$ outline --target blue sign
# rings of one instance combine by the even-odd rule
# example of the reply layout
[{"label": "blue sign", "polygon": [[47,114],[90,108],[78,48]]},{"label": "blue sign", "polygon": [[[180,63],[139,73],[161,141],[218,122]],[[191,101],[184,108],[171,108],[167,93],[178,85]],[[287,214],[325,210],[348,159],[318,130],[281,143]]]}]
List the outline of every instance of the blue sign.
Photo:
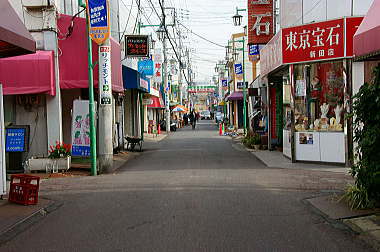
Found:
[{"label": "blue sign", "polygon": [[108,16],[107,9],[107,0],[88,0],[89,14],[90,23],[91,27],[104,27],[108,26],[107,17]]},{"label": "blue sign", "polygon": [[27,133],[26,132],[26,128],[7,128],[6,131],[6,139],[5,144],[6,148],[6,152],[24,152],[26,151],[25,146],[26,148],[26,137]]},{"label": "blue sign", "polygon": [[250,56],[259,55],[260,53],[259,45],[255,44],[254,45],[250,45],[249,48],[249,54]]},{"label": "blue sign", "polygon": [[154,64],[153,60],[143,60],[138,62],[138,70],[139,72],[144,74],[145,75],[150,76],[154,75]]},{"label": "blue sign", "polygon": [[78,156],[89,157],[91,153],[90,150],[90,146],[81,146],[73,145],[72,148],[72,156]]},{"label": "blue sign", "polygon": [[243,68],[241,63],[237,63],[239,64],[235,64],[235,74],[240,75],[238,74],[243,74]]},{"label": "blue sign", "polygon": [[222,87],[227,87],[228,85],[228,81],[225,79],[223,79],[222,82]]}]

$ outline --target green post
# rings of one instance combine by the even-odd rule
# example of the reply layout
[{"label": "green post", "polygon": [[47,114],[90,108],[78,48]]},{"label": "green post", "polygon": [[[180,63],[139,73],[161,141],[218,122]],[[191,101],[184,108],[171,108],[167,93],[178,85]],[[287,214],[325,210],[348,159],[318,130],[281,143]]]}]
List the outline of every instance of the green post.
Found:
[{"label": "green post", "polygon": [[[89,106],[90,128],[90,146],[91,168],[91,175],[96,177],[97,173],[96,140],[96,138],[95,119],[94,120],[95,108],[94,98],[93,75],[93,70],[94,66],[92,63],[92,43],[91,39],[89,35],[89,31],[88,14],[86,10],[86,32],[88,47],[88,67],[89,89]],[[83,0],[78,0],[79,6],[86,8],[86,5],[81,1]]]},{"label": "green post", "polygon": [[245,73],[246,75],[245,62],[245,36],[243,36],[243,56],[243,115],[244,131],[244,135],[246,135],[247,131],[247,123],[246,116],[247,118],[246,103],[246,85],[245,87],[246,78]]}]

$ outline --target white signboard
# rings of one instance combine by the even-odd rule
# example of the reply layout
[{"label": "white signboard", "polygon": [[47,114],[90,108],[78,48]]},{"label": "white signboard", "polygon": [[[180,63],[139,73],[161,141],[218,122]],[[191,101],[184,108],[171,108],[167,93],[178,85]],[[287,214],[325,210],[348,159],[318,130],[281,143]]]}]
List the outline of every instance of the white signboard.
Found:
[{"label": "white signboard", "polygon": [[100,76],[99,80],[100,100],[100,104],[103,105],[111,105],[112,101],[112,97],[111,70],[111,47],[109,46],[100,46],[99,49],[99,70]]},{"label": "white signboard", "polygon": [[89,106],[89,100],[74,100],[73,106],[72,121],[72,135],[71,133],[72,141],[72,156],[90,156],[90,129]]},{"label": "white signboard", "polygon": [[3,91],[1,83],[0,85],[0,195],[5,195],[7,190],[6,189],[6,175],[5,146],[5,135],[4,114],[3,95]]}]

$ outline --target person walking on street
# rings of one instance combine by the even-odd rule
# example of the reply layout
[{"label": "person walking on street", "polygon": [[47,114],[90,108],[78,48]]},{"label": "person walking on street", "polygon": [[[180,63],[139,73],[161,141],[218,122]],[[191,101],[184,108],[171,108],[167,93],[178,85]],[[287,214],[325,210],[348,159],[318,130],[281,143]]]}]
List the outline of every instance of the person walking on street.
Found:
[{"label": "person walking on street", "polygon": [[197,121],[196,116],[196,114],[194,110],[190,113],[189,117],[190,121],[191,126],[192,124],[192,128],[194,131],[196,124],[196,119]]}]

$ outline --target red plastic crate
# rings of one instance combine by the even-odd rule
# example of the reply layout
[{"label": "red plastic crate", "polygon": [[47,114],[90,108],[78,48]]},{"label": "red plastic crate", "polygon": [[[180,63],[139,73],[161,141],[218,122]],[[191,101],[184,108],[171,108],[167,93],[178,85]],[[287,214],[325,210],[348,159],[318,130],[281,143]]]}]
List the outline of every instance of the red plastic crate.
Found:
[{"label": "red plastic crate", "polygon": [[35,176],[27,175],[21,174],[23,175],[13,175],[11,176],[11,180],[9,196],[8,201],[16,203],[26,205],[34,205],[38,203],[38,199],[39,185],[40,178]]}]

